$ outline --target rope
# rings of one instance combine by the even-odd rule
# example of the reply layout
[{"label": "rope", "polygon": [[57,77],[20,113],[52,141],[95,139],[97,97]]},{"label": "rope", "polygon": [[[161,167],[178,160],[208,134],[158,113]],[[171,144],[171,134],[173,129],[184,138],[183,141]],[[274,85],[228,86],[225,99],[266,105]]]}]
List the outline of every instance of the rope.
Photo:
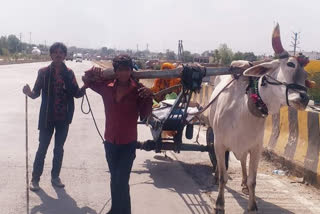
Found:
[{"label": "rope", "polygon": [[25,148],[26,154],[25,152],[26,164],[26,199],[27,207],[26,205],[27,212],[25,213],[29,214],[29,200],[30,202],[29,195],[29,181],[28,164],[28,98],[26,94],[25,99],[25,127],[26,141]]},{"label": "rope", "polygon": [[[208,107],[212,105],[219,95],[223,92],[225,88],[229,86],[234,80],[236,80],[234,77],[230,82],[229,81],[227,85],[226,83],[226,85],[213,99],[203,108],[198,112],[192,113],[187,114],[190,115],[197,116],[201,114],[206,110],[207,110]],[[191,119],[187,122],[189,122],[193,119]]]},{"label": "rope", "polygon": [[[95,127],[103,143],[105,141],[98,127],[94,116],[92,110],[87,94],[85,93],[83,97],[82,98],[81,105],[81,109],[82,113],[87,114],[91,113],[91,117],[92,116]],[[87,112],[84,111],[83,106],[84,100],[84,96],[86,99],[88,104],[88,108],[89,108]]]}]

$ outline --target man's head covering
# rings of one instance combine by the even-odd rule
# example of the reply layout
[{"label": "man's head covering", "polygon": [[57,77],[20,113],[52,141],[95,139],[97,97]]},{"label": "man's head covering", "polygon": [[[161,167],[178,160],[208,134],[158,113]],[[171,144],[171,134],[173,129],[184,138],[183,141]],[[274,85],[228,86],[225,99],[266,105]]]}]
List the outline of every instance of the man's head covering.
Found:
[{"label": "man's head covering", "polygon": [[113,60],[113,64],[112,62],[114,69],[114,71],[117,71],[120,66],[124,66],[129,67],[132,71],[133,69],[133,62],[130,56],[125,54],[124,54],[116,56]]},{"label": "man's head covering", "polygon": [[173,69],[176,67],[171,63],[165,62],[167,63],[163,63],[161,67],[161,70],[168,69]]}]

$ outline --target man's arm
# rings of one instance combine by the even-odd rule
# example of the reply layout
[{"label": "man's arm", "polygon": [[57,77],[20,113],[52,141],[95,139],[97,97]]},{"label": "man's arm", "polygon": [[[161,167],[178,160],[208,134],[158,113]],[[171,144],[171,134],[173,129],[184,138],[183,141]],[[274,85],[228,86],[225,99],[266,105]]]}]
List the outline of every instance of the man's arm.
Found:
[{"label": "man's arm", "polygon": [[75,77],[74,73],[71,69],[70,71],[72,76],[71,78],[72,78],[71,82],[72,86],[72,94],[75,98],[79,98],[83,96],[85,93],[86,87],[84,86],[81,88],[79,88],[78,84]]},{"label": "man's arm", "polygon": [[92,67],[92,68],[85,72],[85,74],[82,78],[84,85],[85,88],[89,88],[96,92],[96,93],[101,94],[106,87],[106,85],[110,80],[107,81],[102,79],[102,69],[97,67]]},{"label": "man's arm", "polygon": [[141,84],[142,87],[138,89],[139,97],[139,107],[140,119],[143,120],[150,116],[152,112],[152,106],[153,102],[152,101],[153,95],[152,91],[148,88],[145,87]]},{"label": "man's arm", "polygon": [[32,91],[31,90],[29,85],[27,83],[23,88],[23,93],[30,97],[30,98],[34,99],[40,96],[40,92],[43,87],[43,74],[41,70],[39,70],[38,73],[38,75]]}]

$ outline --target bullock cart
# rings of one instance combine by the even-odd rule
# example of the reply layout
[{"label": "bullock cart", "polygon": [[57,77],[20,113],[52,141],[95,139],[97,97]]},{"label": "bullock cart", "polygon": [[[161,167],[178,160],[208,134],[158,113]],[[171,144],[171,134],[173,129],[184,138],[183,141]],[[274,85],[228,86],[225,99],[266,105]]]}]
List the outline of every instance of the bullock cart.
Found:
[{"label": "bullock cart", "polygon": [[[193,94],[200,91],[203,78],[207,76],[228,75],[237,75],[243,72],[241,69],[228,67],[219,68],[194,66],[195,65],[184,65],[183,67],[170,70],[152,71],[141,71],[133,72],[133,78],[137,80],[140,79],[167,78],[172,78],[181,77],[181,85],[179,85],[182,89],[176,99],[171,102],[163,102],[163,105],[158,108],[154,108],[152,115],[147,119],[138,123],[140,124],[144,124],[150,127],[153,138],[154,139],[143,142],[138,142],[137,148],[147,151],[154,151],[159,154],[162,151],[173,151],[178,154],[182,151],[191,151],[208,152],[209,156],[214,168],[216,167],[216,161],[213,143],[213,138],[214,138],[212,129],[209,127],[207,131],[207,145],[202,145],[195,143],[183,143],[183,133],[187,139],[193,139],[193,126],[200,123],[199,122],[195,122],[198,117],[210,104],[203,108],[190,108],[190,101]],[[114,72],[111,70],[104,70],[103,75],[104,79],[114,79]],[[161,93],[167,93],[174,87],[158,92]],[[174,133],[170,136],[162,133],[169,132]]]}]

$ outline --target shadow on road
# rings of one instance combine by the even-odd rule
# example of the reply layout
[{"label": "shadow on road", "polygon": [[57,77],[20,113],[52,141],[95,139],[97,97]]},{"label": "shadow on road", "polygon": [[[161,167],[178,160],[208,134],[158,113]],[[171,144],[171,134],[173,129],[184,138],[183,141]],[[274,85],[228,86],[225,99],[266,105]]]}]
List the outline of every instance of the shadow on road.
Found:
[{"label": "shadow on road", "polygon": [[[218,191],[218,185],[216,185],[214,175],[213,167],[210,165],[198,163],[186,163],[178,161],[181,164],[184,169],[200,187],[200,189],[207,192],[211,192]],[[229,179],[231,179],[230,177],[229,175]]]},{"label": "shadow on road", "polygon": [[[259,213],[273,213],[290,214],[294,214],[294,213],[290,211],[280,207],[276,205],[263,200],[263,199],[256,197],[258,209]],[[243,213],[248,213],[247,210],[248,198],[244,197],[243,195],[232,189],[226,186],[226,190],[233,195],[233,196],[241,207],[245,210]]]},{"label": "shadow on road", "polygon": [[[176,192],[182,199],[192,214],[205,214],[212,213],[212,208],[214,204],[208,204],[201,195],[200,192],[206,192],[210,194],[218,190],[218,185],[215,184],[213,168],[209,165],[199,163],[193,164],[186,163],[174,160],[168,157],[160,156],[155,156],[155,160],[147,160],[144,162],[144,166],[147,170],[132,172],[138,174],[145,173],[149,173],[151,179],[148,183],[155,185],[158,188],[164,188]],[[258,209],[259,207],[259,213],[272,213],[293,214],[293,212],[257,197]],[[233,195],[240,207],[242,207],[244,211],[243,213],[247,213],[248,197],[226,186],[226,191]],[[178,164],[183,167],[184,171],[199,185],[196,186],[185,179],[185,176],[181,175],[175,165]],[[210,200],[214,203],[215,198]],[[228,177],[232,180],[230,176]]]},{"label": "shadow on road", "polygon": [[69,195],[67,193],[62,187],[62,189],[54,188],[57,194],[57,199],[53,198],[46,193],[45,191],[41,190],[35,193],[41,198],[42,204],[34,207],[31,210],[31,214],[41,213],[42,214],[56,214],[60,213],[60,214],[64,213],[73,214],[97,214],[97,212],[89,207],[85,207],[79,208],[75,200]]},{"label": "shadow on road", "polygon": [[150,178],[153,179],[148,183],[152,184],[158,188],[163,188],[177,193],[181,198],[192,214],[211,214],[212,212],[210,205],[204,199],[201,194],[198,186],[195,186],[193,182],[191,182],[189,177],[187,177],[183,174],[181,174],[181,170],[177,170],[177,164],[180,164],[179,161],[175,161],[171,159],[164,159],[164,161],[158,161],[159,159],[155,161],[151,160],[146,160],[144,163],[144,167],[148,169],[148,173],[150,174]]}]

